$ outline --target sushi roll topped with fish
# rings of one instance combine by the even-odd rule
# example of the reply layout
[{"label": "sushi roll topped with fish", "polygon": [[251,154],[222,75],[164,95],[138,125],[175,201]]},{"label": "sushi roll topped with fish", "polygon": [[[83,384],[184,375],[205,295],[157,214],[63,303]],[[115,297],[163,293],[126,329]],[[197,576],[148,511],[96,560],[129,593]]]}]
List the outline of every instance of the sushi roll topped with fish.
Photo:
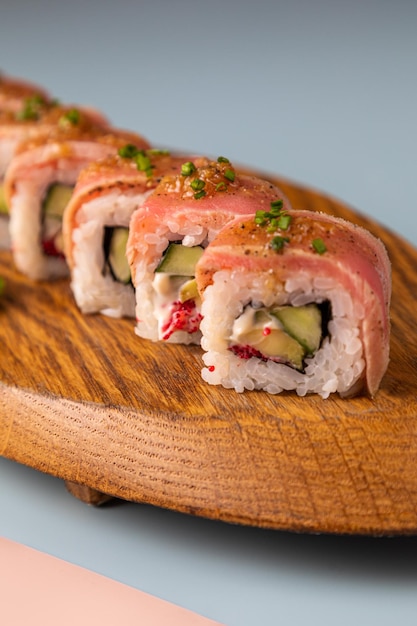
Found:
[{"label": "sushi roll topped with fish", "polygon": [[62,221],[64,210],[70,199],[79,174],[89,163],[116,153],[118,149],[127,143],[135,144],[140,150],[150,148],[148,141],[139,134],[111,127],[100,113],[69,106],[63,107],[57,106],[49,112],[39,131],[19,144],[8,167],[4,181],[5,198],[10,212],[10,231],[14,261],[18,270],[35,280],[48,280],[68,275],[69,271],[64,257],[62,231]]},{"label": "sushi roll topped with fish", "polygon": [[317,393],[324,397],[335,391],[345,396],[365,391],[374,396],[387,367],[389,357],[391,278],[390,263],[384,245],[366,230],[342,219],[326,214],[296,210],[290,213],[272,208],[255,212],[251,217],[238,218],[224,228],[210,244],[196,266],[196,279],[202,303],[202,346],[205,351],[203,377],[206,381],[242,392],[246,389],[263,389],[271,393],[294,389],[299,395]]},{"label": "sushi roll topped with fish", "polygon": [[126,247],[131,216],[135,210],[139,209],[164,176],[179,173],[186,157],[159,149],[142,150],[130,143],[120,148],[116,154],[93,162],[81,171],[71,199],[64,213],[63,227],[65,256],[71,271],[71,285],[77,305],[85,313],[101,312],[114,317],[135,317],[135,296],[130,274],[130,267],[126,257]]},{"label": "sushi roll topped with fish", "polygon": [[132,215],[127,251],[136,297],[137,335],[155,341],[168,341],[174,343],[200,343],[199,325],[201,318],[199,296],[194,277],[194,267],[207,245],[225,225],[239,215],[249,214],[268,207],[272,201],[287,209],[291,208],[288,201],[278,186],[258,177],[239,173],[227,158],[220,156],[217,160],[202,157],[184,162],[179,173],[165,176],[139,209]]}]

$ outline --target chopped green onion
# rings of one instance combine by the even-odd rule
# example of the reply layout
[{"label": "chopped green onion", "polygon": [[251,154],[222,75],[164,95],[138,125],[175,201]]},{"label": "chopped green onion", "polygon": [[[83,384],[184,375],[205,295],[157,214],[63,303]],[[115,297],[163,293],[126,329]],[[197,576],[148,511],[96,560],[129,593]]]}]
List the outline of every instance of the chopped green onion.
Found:
[{"label": "chopped green onion", "polygon": [[235,171],[229,168],[225,170],[224,175],[229,181],[233,182],[235,179]]},{"label": "chopped green onion", "polygon": [[80,119],[80,111],[77,109],[73,108],[63,115],[61,117],[59,120],[59,125],[62,126],[66,126],[69,124],[68,123],[72,125],[76,125],[79,123]]},{"label": "chopped green onion", "polygon": [[199,191],[203,189],[205,186],[205,181],[201,179],[197,178],[193,180],[192,180],[190,184],[191,188],[195,191]]},{"label": "chopped green onion", "polygon": [[194,195],[194,197],[196,200],[200,199],[206,195],[206,191],[204,190],[199,190],[201,191],[197,191]]},{"label": "chopped green onion", "polygon": [[34,95],[36,96],[29,97],[25,99],[23,109],[16,114],[16,119],[20,121],[29,120],[38,120],[40,112],[40,108],[46,104],[44,99],[39,95]]},{"label": "chopped green onion", "polygon": [[196,168],[194,164],[193,163],[189,161],[190,162],[185,162],[181,167],[181,173],[183,176],[187,176],[190,175],[196,171]]},{"label": "chopped green onion", "polygon": [[282,250],[285,244],[289,242],[289,238],[280,236],[276,236],[271,239],[270,246],[273,250],[278,252]]},{"label": "chopped green onion", "polygon": [[158,156],[170,155],[170,151],[166,149],[160,149],[154,148],[152,149],[148,149],[147,152],[148,154]]},{"label": "chopped green onion", "polygon": [[227,187],[226,183],[222,182],[220,182],[216,185],[215,190],[218,191],[226,191],[227,189]]},{"label": "chopped green onion", "polygon": [[146,155],[144,151],[138,151],[138,152],[135,157],[135,160],[137,165],[137,169],[141,171],[147,171],[152,168],[151,160],[150,160],[149,156]]},{"label": "chopped green onion", "polygon": [[266,224],[268,218],[267,215],[268,215],[266,211],[262,210],[257,210],[255,214],[255,223],[261,226],[265,225],[265,222]]},{"label": "chopped green onion", "polygon": [[123,158],[132,158],[136,157],[139,152],[139,151],[135,145],[129,143],[119,149],[118,151],[118,155]]},{"label": "chopped green onion", "polygon": [[283,203],[282,199],[278,199],[278,200],[273,201],[270,203],[271,211],[275,213],[283,208]]},{"label": "chopped green onion", "polygon": [[327,251],[327,248],[325,244],[321,238],[317,238],[312,241],[312,246],[315,251],[316,252],[321,255]]},{"label": "chopped green onion", "polygon": [[217,162],[220,163],[230,163],[229,159],[225,157],[221,156],[220,155],[217,159]]},{"label": "chopped green onion", "polygon": [[282,230],[287,230],[291,222],[291,216],[287,214],[281,214],[277,220],[277,227],[281,229]]}]

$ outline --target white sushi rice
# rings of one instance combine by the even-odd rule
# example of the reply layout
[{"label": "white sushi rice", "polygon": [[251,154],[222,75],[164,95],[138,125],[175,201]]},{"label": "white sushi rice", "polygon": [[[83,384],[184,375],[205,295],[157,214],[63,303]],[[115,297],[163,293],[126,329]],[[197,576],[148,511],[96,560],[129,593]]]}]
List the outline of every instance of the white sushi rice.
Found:
[{"label": "white sushi rice", "polygon": [[[162,340],[162,328],[166,321],[172,301],[167,300],[155,290],[153,283],[156,268],[163,254],[170,242],[181,240],[183,245],[191,247],[201,245],[205,246],[210,238],[214,237],[215,232],[203,227],[198,223],[193,223],[191,219],[180,221],[169,220],[154,231],[144,235],[135,269],[136,313],[137,323],[135,331],[140,337],[156,341]],[[165,341],[169,343],[196,344],[200,342],[201,335],[200,331],[190,333],[180,330],[175,332]]]},{"label": "white sushi rice", "polygon": [[133,212],[145,199],[149,195],[150,191],[140,194],[136,192],[125,192],[115,189],[83,204],[77,215],[78,226],[72,231],[73,253],[73,268],[71,274],[71,286],[76,303],[84,314],[99,312],[112,317],[135,317],[135,297],[134,290],[131,284],[124,284],[115,280],[111,274],[103,272],[105,262],[103,246],[104,227],[129,227],[130,218]]},{"label": "white sushi rice", "polygon": [[[205,289],[202,307],[203,319],[200,326],[202,334],[201,344],[204,351],[202,377],[208,383],[233,389],[238,392],[246,390],[262,389],[272,394],[277,394],[285,390],[295,390],[300,397],[312,392],[326,398],[332,393],[346,394],[361,377],[365,366],[359,330],[360,321],[363,317],[363,310],[354,309],[350,295],[329,278],[311,278],[306,274],[301,273],[281,286],[272,290],[267,277],[257,274],[245,274],[237,270],[232,272],[223,270],[214,274],[214,283]],[[286,304],[298,306],[313,302],[319,303],[330,300],[332,314],[328,326],[328,333],[315,355],[305,360],[306,366],[303,373],[287,365],[257,358],[242,359],[231,352],[228,348],[234,322],[249,302],[267,307]]]},{"label": "white sushi rice", "polygon": [[36,176],[29,177],[16,183],[15,191],[10,209],[10,235],[14,261],[17,269],[34,280],[42,280],[53,279],[67,276],[69,272],[67,264],[63,258],[45,255],[42,248],[42,203],[48,188],[53,183],[59,183],[73,186],[75,177],[74,171],[70,169],[45,166],[36,168]]}]

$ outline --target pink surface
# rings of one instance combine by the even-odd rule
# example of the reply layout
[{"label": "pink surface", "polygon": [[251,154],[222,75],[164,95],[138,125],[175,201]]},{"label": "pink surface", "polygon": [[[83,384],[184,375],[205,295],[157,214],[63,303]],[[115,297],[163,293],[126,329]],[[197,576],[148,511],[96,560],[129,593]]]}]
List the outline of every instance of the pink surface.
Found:
[{"label": "pink surface", "polygon": [[7,626],[58,626],[88,625],[113,626],[118,623],[124,626],[213,626],[218,623],[150,595],[87,570],[20,544],[0,537],[0,585],[1,623]]}]

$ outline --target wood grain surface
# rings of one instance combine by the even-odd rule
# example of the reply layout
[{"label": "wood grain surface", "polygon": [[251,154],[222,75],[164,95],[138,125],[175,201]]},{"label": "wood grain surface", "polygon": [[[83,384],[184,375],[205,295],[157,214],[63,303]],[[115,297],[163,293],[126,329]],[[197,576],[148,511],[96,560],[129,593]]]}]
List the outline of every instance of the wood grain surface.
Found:
[{"label": "wood grain surface", "polygon": [[392,337],[390,365],[376,398],[342,399],[335,395],[326,400],[316,396],[300,398],[289,392],[274,397],[262,392],[240,393],[206,385],[200,378],[201,354],[200,348],[155,344],[135,337],[132,320],[81,315],[75,306],[67,279],[52,283],[34,283],[16,272],[9,252],[0,253],[0,274],[8,283],[0,304],[0,455],[66,480],[74,493],[95,492],[233,523],[297,531],[360,534],[414,534],[417,530],[417,335],[415,320],[417,305],[417,251],[404,240],[323,193],[278,178],[268,176],[285,190],[295,208],[320,210],[342,216],[367,228],[385,242],[393,265]]}]

